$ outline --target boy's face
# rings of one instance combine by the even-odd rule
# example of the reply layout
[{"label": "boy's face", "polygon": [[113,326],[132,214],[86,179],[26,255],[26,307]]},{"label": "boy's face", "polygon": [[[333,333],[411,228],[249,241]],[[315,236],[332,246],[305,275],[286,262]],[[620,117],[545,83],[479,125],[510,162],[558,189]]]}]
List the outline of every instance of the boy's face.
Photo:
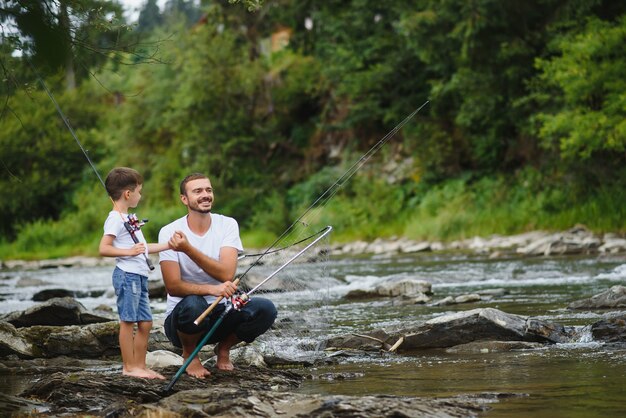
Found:
[{"label": "boy's face", "polygon": [[136,186],[134,190],[128,190],[129,194],[127,200],[128,198],[129,207],[131,208],[135,208],[138,204],[141,199],[142,185],[143,184],[140,184]]}]

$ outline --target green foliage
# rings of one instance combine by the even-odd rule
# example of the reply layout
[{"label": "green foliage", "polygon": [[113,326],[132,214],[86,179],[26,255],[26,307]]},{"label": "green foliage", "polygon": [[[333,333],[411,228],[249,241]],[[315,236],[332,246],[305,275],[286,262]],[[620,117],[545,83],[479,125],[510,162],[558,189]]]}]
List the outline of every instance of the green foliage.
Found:
[{"label": "green foliage", "polygon": [[342,233],[354,234],[356,230],[359,238],[371,240],[381,236],[390,236],[401,230],[401,226],[407,214],[404,208],[406,202],[403,197],[402,188],[391,186],[381,179],[374,179],[361,176],[353,178],[347,187],[336,194],[321,211],[320,224],[331,225],[338,231],[341,239]]},{"label": "green foliage", "polygon": [[561,36],[555,42],[556,57],[537,60],[537,66],[542,72],[540,77],[547,90],[553,88],[556,94],[544,98],[546,101],[559,103],[554,112],[543,112],[536,115],[540,126],[538,134],[547,147],[556,146],[565,159],[579,163],[599,154],[605,159],[608,152],[621,157],[621,161],[626,162],[623,156],[626,148],[626,59],[626,15],[612,23],[594,17],[590,18],[581,30]]},{"label": "green foliage", "polygon": [[[152,1],[146,3],[138,30],[131,35],[142,40],[138,48],[95,57],[76,52],[74,57],[85,63],[83,75],[94,72],[74,93],[57,94],[59,102],[103,176],[114,166],[133,166],[145,176],[144,197],[137,212],[150,219],[144,233],[154,241],[160,227],[185,213],[177,192],[181,177],[196,170],[209,174],[216,192],[215,211],[236,217],[249,246],[265,246],[305,210],[358,158],[426,99],[431,102],[388,143],[372,161],[311,213],[320,224],[335,226],[334,236],[341,239],[402,235],[415,238],[450,239],[494,233],[514,233],[536,228],[567,228],[580,221],[597,230],[624,230],[625,151],[625,61],[626,3],[601,0],[462,1],[450,0],[292,2],[287,0],[202,2],[202,20],[195,2],[176,0],[161,13]],[[25,92],[15,73],[33,80],[32,68],[3,42],[0,51],[6,81],[0,90],[8,100],[0,115],[0,159],[4,176],[0,178],[0,192],[10,197],[0,202],[2,254],[95,253],[108,203],[85,159],[43,93],[31,88]],[[111,27],[97,17],[112,4],[87,17],[89,0],[81,0],[70,10],[77,36],[115,49]],[[48,81],[54,92],[61,91],[61,72]],[[159,54],[145,59],[154,44]],[[51,69],[38,65],[35,70],[48,74]],[[255,3],[254,14],[245,9]]]},{"label": "green foliage", "polygon": [[[8,197],[0,201],[0,211],[3,215],[0,220],[0,231],[4,236],[13,237],[19,225],[35,219],[53,220],[58,218],[62,210],[70,203],[73,190],[83,179],[88,167],[83,155],[47,96],[43,93],[34,91],[29,92],[19,91],[10,99],[12,114],[5,115],[0,132],[0,157],[5,175],[0,178],[0,193]],[[97,125],[100,108],[99,103],[87,91],[81,90],[59,95],[56,100],[71,113],[73,127],[79,137],[83,136],[87,139],[89,130]],[[93,145],[94,141],[86,140],[86,146]]]},{"label": "green foliage", "polygon": [[546,184],[546,180],[542,174],[533,169],[527,169],[516,173],[515,177],[482,178],[474,183],[468,179],[451,180],[433,188],[426,193],[406,224],[403,235],[414,239],[449,240],[496,234],[510,235],[536,229],[555,230],[564,230],[581,223],[598,232],[619,231],[626,231],[626,209],[623,204],[626,194],[623,184],[608,184],[596,190],[582,194],[560,181]]}]

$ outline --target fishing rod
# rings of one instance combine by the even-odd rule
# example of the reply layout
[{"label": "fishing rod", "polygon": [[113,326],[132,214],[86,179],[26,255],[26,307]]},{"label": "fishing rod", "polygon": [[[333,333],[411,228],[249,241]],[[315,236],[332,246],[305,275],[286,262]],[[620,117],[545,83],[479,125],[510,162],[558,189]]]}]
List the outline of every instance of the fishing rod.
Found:
[{"label": "fishing rod", "polygon": [[[245,293],[240,294],[227,300],[226,307],[208,332],[200,341],[194,350],[180,368],[166,387],[164,392],[169,392],[173,387],[177,381],[217,329],[222,322],[226,315],[234,309],[239,311],[249,300],[251,295],[255,292],[268,281],[328,234],[333,230],[332,226],[328,226],[317,233],[321,235],[297,253],[252,289]],[[194,321],[194,325],[199,325],[204,319],[221,301],[224,297],[220,295],[211,305],[207,310]],[[232,282],[236,285],[240,282],[240,277],[238,277]]]},{"label": "fishing rod", "polygon": [[[374,154],[424,107],[429,103],[428,99],[398,124],[364,154],[311,204],[258,258],[252,263],[244,273],[233,281],[235,285],[254,267],[258,264],[263,257],[273,251],[272,250],[287,234],[297,224],[320,202],[328,202],[338,191]],[[224,318],[233,308],[238,310],[249,300],[249,296],[294,260],[325,236],[333,229],[330,225],[320,232],[324,233],[307,246],[251,290],[241,296],[234,296],[209,331],[200,341],[196,347],[166,387],[164,391],[169,392],[179,378],[213,334]],[[198,326],[213,310],[221,301],[224,297],[220,296],[193,322]]]},{"label": "fishing rod", "polygon": [[[97,177],[107,193],[116,211],[119,213],[125,228],[130,235],[134,243],[136,244],[141,242],[135,233],[149,220],[145,219],[139,220],[135,214],[128,214],[125,220],[120,210],[119,211],[115,202],[106,189],[106,186],[96,167],[83,146],[56,100],[42,78],[37,72],[32,63],[28,59],[28,61],[44,90],[55,106],[58,113],[87,160]],[[149,257],[144,253],[142,253],[150,270],[154,270],[155,268]]]},{"label": "fishing rod", "polygon": [[382,147],[407,123],[423,108],[430,102],[427,100],[399,123],[381,139],[364,154],[330,186],[285,230],[244,272],[240,277],[243,278],[252,268],[256,266],[265,255],[269,254],[272,249],[320,202],[330,200],[347,181]]},{"label": "fishing rod", "polygon": [[[240,280],[244,278],[250,270],[260,263],[261,259],[266,255],[277,251],[272,251],[277,244],[320,202],[328,202],[349,179],[382,147],[407,123],[423,108],[430,102],[427,100],[420,106],[407,116],[364,154],[313,202],[272,244],[239,276]],[[210,305],[200,317],[204,318],[210,313],[213,308]]]}]

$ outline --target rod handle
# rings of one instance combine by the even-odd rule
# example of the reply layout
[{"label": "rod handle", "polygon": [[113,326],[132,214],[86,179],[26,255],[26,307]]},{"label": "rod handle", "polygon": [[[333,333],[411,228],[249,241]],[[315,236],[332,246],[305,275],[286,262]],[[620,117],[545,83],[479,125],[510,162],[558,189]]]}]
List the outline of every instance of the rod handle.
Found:
[{"label": "rod handle", "polygon": [[[197,327],[212,311],[220,302],[224,297],[223,296],[219,296],[200,316],[198,316],[194,322],[194,323]],[[236,285],[239,283],[240,278],[238,277],[232,282]]]},{"label": "rod handle", "polygon": [[[135,231],[128,221],[124,222],[124,225],[126,229],[129,233],[133,241],[133,242],[138,243],[140,242],[138,238],[136,237],[135,232]],[[148,266],[151,271],[155,269],[155,268],[152,262],[148,256],[144,253],[143,255]]]}]

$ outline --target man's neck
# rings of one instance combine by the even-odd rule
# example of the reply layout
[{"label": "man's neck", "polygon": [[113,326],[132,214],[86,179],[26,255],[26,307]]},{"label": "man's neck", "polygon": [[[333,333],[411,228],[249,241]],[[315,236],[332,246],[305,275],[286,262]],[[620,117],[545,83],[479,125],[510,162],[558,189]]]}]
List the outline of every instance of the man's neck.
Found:
[{"label": "man's neck", "polygon": [[202,213],[193,211],[189,211],[187,218],[187,222],[189,227],[192,232],[198,235],[203,235],[209,230],[212,221],[211,217],[211,213]]}]

